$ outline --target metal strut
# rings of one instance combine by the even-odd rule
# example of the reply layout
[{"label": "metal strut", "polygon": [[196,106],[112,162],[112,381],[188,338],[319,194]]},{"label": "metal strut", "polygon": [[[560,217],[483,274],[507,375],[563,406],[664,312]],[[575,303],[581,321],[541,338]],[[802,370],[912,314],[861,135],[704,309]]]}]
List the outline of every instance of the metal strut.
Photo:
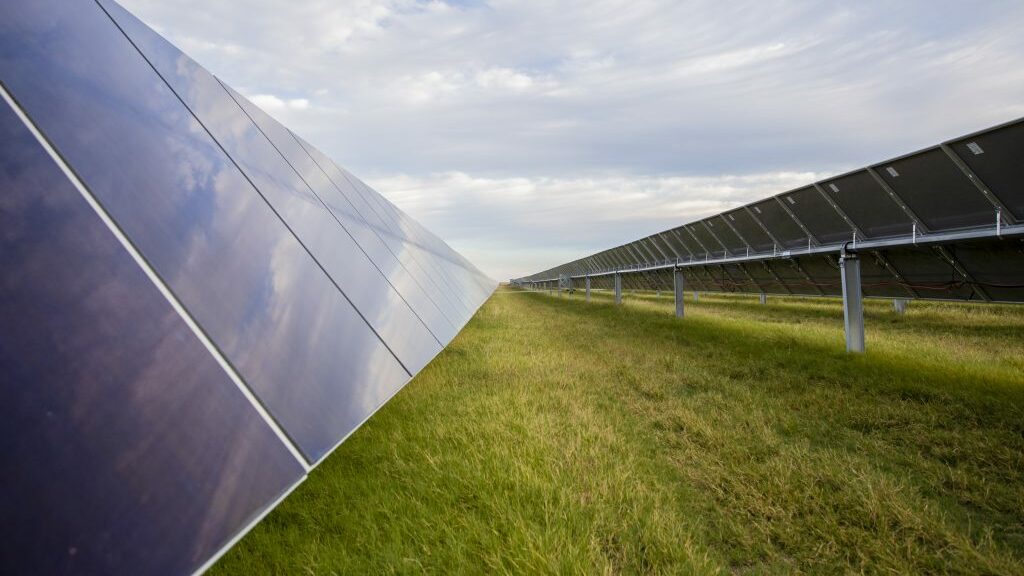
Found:
[{"label": "metal strut", "polygon": [[839,263],[840,264],[844,317],[844,326],[847,352],[860,353],[865,352],[864,321],[860,266],[860,260],[856,252],[844,246],[841,252]]}]

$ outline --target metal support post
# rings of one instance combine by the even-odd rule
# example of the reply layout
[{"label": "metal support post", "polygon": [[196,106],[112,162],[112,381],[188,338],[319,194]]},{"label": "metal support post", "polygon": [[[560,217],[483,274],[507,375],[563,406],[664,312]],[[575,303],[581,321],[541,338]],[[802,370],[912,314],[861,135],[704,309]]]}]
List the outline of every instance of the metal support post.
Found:
[{"label": "metal support post", "polygon": [[675,268],[673,274],[674,282],[675,316],[678,318],[684,318],[684,304],[683,297],[685,289],[685,280],[683,270],[679,268]]},{"label": "metal support post", "polygon": [[693,294],[693,298],[694,302],[700,301],[699,300],[699,291],[694,291]]},{"label": "metal support post", "polygon": [[897,298],[893,300],[893,308],[896,314],[901,315],[901,316],[905,314],[906,310],[909,300],[902,298]]},{"label": "metal support post", "polygon": [[864,324],[860,264],[857,254],[849,251],[844,247],[840,259],[841,276],[846,344],[846,352],[864,353],[865,347]]},{"label": "metal support post", "polygon": [[767,294],[763,292],[759,294],[759,300],[760,304],[764,305],[767,304]]},{"label": "metal support post", "polygon": [[591,279],[588,275],[585,280],[585,301],[588,302],[590,301],[591,291]]},{"label": "metal support post", "polygon": [[617,305],[622,303],[622,279],[621,274],[615,272],[614,277],[614,282],[615,304]]}]

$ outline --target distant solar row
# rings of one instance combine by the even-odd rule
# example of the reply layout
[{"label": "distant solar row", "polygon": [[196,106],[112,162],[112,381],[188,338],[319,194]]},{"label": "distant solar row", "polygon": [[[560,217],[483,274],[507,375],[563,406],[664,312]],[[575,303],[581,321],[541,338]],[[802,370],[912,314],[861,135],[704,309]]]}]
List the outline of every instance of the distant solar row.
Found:
[{"label": "distant solar row", "polygon": [[844,245],[861,253],[863,291],[866,296],[1017,302],[1024,300],[1024,120],[1018,120],[745,205],[514,281],[535,286],[589,277],[594,287],[612,287],[612,275],[617,271],[628,288],[673,289],[673,269],[684,268],[687,286],[695,290],[816,295],[841,294],[838,254]]},{"label": "distant solar row", "polygon": [[194,62],[112,1],[4,0],[0,29],[0,266],[0,363],[4,371],[0,447],[5,489],[0,490],[0,572],[9,574],[72,573],[184,574],[203,569],[451,341],[496,286],[476,267],[377,193]]}]

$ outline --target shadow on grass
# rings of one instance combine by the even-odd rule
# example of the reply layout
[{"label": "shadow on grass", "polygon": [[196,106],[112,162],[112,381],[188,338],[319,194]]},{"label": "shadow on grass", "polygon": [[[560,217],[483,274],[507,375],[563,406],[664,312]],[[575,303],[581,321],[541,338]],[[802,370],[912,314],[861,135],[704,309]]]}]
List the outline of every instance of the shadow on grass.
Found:
[{"label": "shadow on grass", "polygon": [[[955,338],[1001,339],[1000,345],[1024,349],[1024,306],[991,304],[950,304],[934,302],[912,302],[907,316],[901,316],[892,311],[890,299],[870,299],[865,301],[865,317],[870,329]],[[767,306],[760,304],[756,295],[742,294],[702,295],[697,303],[687,298],[686,305],[732,317],[744,315],[775,323],[798,324],[810,322],[841,326],[843,321],[842,301],[838,298],[770,296]],[[631,301],[665,305],[671,314],[672,294],[659,297],[647,293],[627,294],[624,301],[628,305]],[[612,295],[600,293],[594,296],[594,303],[610,303]],[[959,322],[952,322],[948,311],[951,307],[961,314]],[[977,314],[971,314],[971,308],[976,308]]]},{"label": "shadow on grass", "polygon": [[[895,398],[928,401],[955,399],[970,406],[987,406],[1007,419],[1006,424],[1024,432],[1024,379],[991,373],[980,367],[931,363],[897,352],[872,352],[861,355],[846,354],[841,345],[788,334],[786,329],[750,331],[734,319],[692,315],[681,321],[661,311],[626,305],[619,307],[608,301],[594,300],[588,304],[581,299],[549,297],[537,294],[534,299],[540,305],[559,309],[560,313],[573,316],[575,323],[600,319],[609,338],[619,337],[640,347],[668,342],[686,347],[687,356],[692,356],[694,349],[744,359],[761,368],[791,373],[794,378],[802,380],[809,374],[816,374],[815,383],[836,385],[852,390],[862,387],[877,393],[892,394]],[[791,305],[789,309],[775,310],[769,314],[796,320],[810,315],[816,318],[830,318],[842,322],[841,314],[836,318],[833,312],[816,310],[803,313]],[[745,302],[713,304],[701,302],[702,309],[714,311],[731,308],[750,309],[759,312],[764,306]],[[924,330],[930,333],[955,332],[963,328],[932,319]],[[800,386],[799,380],[790,380],[787,385]],[[1014,333],[1014,340],[1019,341],[1022,335]]]}]

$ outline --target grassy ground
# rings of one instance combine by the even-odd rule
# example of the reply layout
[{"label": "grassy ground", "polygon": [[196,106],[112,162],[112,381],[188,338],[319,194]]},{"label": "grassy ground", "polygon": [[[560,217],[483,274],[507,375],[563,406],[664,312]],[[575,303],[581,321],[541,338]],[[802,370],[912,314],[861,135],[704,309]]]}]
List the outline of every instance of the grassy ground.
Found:
[{"label": "grassy ground", "polygon": [[919,573],[1024,574],[1024,307],[912,303],[905,317],[895,316],[888,301],[867,302],[867,355],[844,354],[839,300],[770,298],[766,307],[753,298],[703,295],[698,303],[687,301],[687,319],[674,320],[670,296],[627,295],[624,307],[613,307],[607,294],[595,294],[594,301],[501,289],[450,346],[215,567],[212,574],[525,573]]}]

